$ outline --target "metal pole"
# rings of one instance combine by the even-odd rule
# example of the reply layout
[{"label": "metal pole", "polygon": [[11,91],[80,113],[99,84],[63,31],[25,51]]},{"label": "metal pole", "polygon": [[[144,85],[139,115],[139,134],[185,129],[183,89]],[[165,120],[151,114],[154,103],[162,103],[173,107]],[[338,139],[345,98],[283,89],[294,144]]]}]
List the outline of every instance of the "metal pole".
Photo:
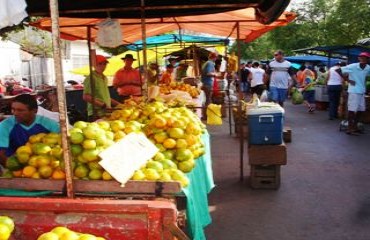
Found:
[{"label": "metal pole", "polygon": [[64,85],[63,78],[60,44],[59,18],[58,7],[58,0],[49,0],[50,8],[50,12],[52,24],[52,34],[53,52],[53,56],[55,68],[55,72],[57,91],[58,103],[62,141],[62,145],[64,156],[66,176],[66,189],[68,198],[74,198],[73,176],[72,171],[72,160],[69,147],[67,135],[67,116]]},{"label": "metal pole", "polygon": [[[244,175],[244,140],[243,127],[243,123],[241,120],[242,113],[241,108],[241,103],[239,100],[238,113],[239,118],[240,116],[240,121],[238,121],[239,125],[240,147],[240,181],[243,181]],[[237,44],[237,50],[238,60],[237,65],[239,68],[240,64],[241,48],[239,40],[240,38],[240,29],[239,22],[237,22],[237,40],[236,38]],[[239,71],[239,79],[241,79],[241,71]],[[239,96],[240,94],[240,86],[239,88]]]}]

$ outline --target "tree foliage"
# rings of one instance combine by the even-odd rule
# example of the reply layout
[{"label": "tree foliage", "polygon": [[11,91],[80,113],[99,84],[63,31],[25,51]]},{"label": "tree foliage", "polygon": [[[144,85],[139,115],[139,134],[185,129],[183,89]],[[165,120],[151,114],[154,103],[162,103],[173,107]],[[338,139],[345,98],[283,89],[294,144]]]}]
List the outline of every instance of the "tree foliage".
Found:
[{"label": "tree foliage", "polygon": [[[321,0],[312,0],[303,3],[298,7],[292,9],[291,11],[296,13],[297,17],[295,21],[284,27],[277,28],[254,41],[249,43],[241,43],[242,55],[241,59],[262,59],[271,58],[274,50],[279,49],[283,50],[287,54],[292,54],[293,50],[323,45],[350,45],[354,44],[360,39],[365,38],[370,36],[370,30],[368,22],[370,18],[370,0],[337,0],[333,1]],[[230,49],[230,51],[236,51],[235,43]]]}]

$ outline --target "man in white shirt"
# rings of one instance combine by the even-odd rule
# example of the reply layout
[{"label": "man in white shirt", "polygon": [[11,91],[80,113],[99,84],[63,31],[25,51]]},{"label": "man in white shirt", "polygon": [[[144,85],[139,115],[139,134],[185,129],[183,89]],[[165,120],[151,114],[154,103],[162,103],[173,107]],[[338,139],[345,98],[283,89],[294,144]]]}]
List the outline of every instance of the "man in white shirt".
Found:
[{"label": "man in white shirt", "polygon": [[338,63],[329,69],[328,74],[326,78],[326,81],[329,99],[329,120],[334,120],[332,119],[338,118],[337,111],[338,113],[338,108],[340,103],[340,99],[342,91],[343,77],[339,75],[340,74],[335,71],[338,69],[342,66],[346,66],[344,62],[338,62]]},{"label": "man in white shirt", "polygon": [[252,65],[251,72],[251,77],[252,75],[251,82],[251,91],[253,95],[255,93],[260,97],[262,93],[265,89],[265,78],[266,80],[265,70],[261,69],[258,62],[254,62]]},{"label": "man in white shirt", "polygon": [[285,60],[283,52],[281,50],[277,50],[274,54],[274,61],[270,62],[269,67],[268,74],[270,78],[270,82],[269,87],[271,100],[280,104],[283,108],[284,101],[286,100],[288,93],[288,89],[291,87],[289,83],[289,77],[293,78],[293,82],[296,82],[296,77],[292,68],[290,62]]}]

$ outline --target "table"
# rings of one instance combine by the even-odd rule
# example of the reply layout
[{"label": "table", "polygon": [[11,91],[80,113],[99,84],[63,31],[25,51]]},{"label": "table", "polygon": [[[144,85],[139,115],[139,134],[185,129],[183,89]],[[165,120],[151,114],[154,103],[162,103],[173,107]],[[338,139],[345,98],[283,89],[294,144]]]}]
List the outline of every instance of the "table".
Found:
[{"label": "table", "polygon": [[204,228],[212,222],[211,217],[208,208],[208,195],[215,186],[213,177],[210,141],[210,136],[208,132],[206,132],[202,135],[202,139],[205,144],[205,154],[196,160],[196,167],[189,173],[187,175],[190,181],[189,186],[183,189],[183,192],[186,196],[186,205],[187,217],[188,233],[192,239],[197,240],[202,240],[206,239],[204,232]]}]

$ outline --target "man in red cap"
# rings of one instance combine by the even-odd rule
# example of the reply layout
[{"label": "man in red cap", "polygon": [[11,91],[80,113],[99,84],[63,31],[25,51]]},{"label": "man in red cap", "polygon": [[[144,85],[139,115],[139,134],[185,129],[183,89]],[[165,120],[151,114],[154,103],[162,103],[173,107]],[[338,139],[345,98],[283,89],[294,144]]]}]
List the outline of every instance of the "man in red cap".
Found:
[{"label": "man in red cap", "polygon": [[[95,68],[91,75],[87,76],[83,83],[84,85],[83,100],[87,102],[87,111],[89,120],[92,121],[105,116],[106,110],[110,108],[119,104],[119,102],[111,98],[108,87],[108,82],[107,78],[103,73],[108,63],[107,59],[101,55],[96,55]],[[92,93],[91,84],[92,84],[91,77],[93,77],[94,83],[94,93]],[[93,104],[96,110],[96,116],[93,116]],[[92,95],[94,96],[94,103],[93,99]]]},{"label": "man in red cap", "polygon": [[118,94],[124,98],[122,99],[132,96],[141,96],[142,94],[142,87],[143,83],[140,74],[139,70],[132,67],[133,62],[136,61],[133,56],[132,54],[126,54],[124,58],[121,59],[124,60],[124,67],[117,71],[114,77],[113,81],[113,85],[117,90]]},{"label": "man in red cap", "polygon": [[365,102],[366,84],[366,77],[370,75],[370,65],[368,64],[370,57],[370,53],[361,52],[358,57],[359,62],[350,64],[346,66],[340,68],[336,70],[342,77],[344,73],[349,75],[343,78],[348,81],[349,85],[348,86],[348,125],[347,134],[356,135],[360,132],[357,126],[361,113],[366,110]]}]

